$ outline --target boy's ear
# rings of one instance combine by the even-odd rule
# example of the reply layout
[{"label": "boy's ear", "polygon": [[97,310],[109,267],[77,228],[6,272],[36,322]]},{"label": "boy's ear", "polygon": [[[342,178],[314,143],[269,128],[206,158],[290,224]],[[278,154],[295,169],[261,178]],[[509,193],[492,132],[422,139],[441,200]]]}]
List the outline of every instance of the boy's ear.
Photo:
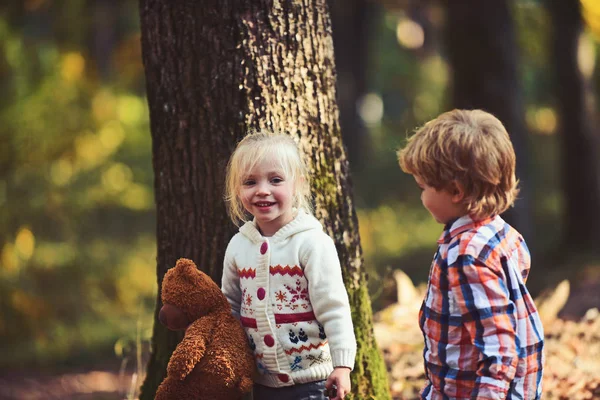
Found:
[{"label": "boy's ear", "polygon": [[451,199],[453,203],[457,204],[462,202],[465,196],[465,192],[464,187],[461,183],[457,181],[453,181],[450,188],[450,192],[452,196],[452,199]]}]

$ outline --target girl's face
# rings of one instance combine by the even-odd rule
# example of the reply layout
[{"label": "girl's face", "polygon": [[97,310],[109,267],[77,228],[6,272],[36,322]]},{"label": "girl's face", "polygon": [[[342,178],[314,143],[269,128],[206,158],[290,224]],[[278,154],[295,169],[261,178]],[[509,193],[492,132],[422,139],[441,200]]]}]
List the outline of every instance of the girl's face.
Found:
[{"label": "girl's face", "polygon": [[242,182],[239,193],[240,199],[245,209],[255,217],[258,226],[261,232],[265,236],[271,236],[293,219],[293,214],[292,210],[294,194],[294,183],[287,179],[280,167],[270,159],[266,158],[255,165]]}]

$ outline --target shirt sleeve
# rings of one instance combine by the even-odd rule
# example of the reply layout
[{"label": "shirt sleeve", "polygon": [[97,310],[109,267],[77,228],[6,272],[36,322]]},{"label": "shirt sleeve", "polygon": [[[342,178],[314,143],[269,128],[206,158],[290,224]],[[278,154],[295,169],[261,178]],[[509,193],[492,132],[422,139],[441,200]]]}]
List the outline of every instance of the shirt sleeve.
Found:
[{"label": "shirt sleeve", "polygon": [[303,256],[304,272],[307,279],[310,299],[313,310],[317,319],[323,326],[327,335],[332,357],[333,367],[343,366],[353,369],[356,355],[356,343],[347,292],[343,282],[340,263],[333,240],[328,236],[324,234],[312,237]]},{"label": "shirt sleeve", "polygon": [[241,292],[238,271],[232,249],[232,239],[229,243],[225,253],[222,278],[222,285],[221,289],[231,306],[232,314],[239,320],[240,316]]},{"label": "shirt sleeve", "polygon": [[495,269],[470,255],[463,255],[458,257],[456,263],[448,268],[448,276],[454,308],[461,312],[463,324],[467,331],[471,342],[479,351],[481,355],[476,374],[476,378],[471,398],[484,399],[495,399],[504,398],[515,375],[518,358],[518,339],[516,335],[517,321],[515,304],[511,301],[510,296],[501,272],[501,268]]}]

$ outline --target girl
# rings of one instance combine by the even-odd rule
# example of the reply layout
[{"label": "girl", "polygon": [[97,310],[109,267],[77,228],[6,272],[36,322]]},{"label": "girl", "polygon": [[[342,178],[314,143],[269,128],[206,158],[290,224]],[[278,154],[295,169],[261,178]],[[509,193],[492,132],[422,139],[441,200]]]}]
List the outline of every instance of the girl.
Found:
[{"label": "girl", "polygon": [[222,290],[245,329],[260,373],[255,380],[254,400],[287,399],[325,399],[328,392],[331,398],[342,399],[350,390],[350,372],[353,368],[356,351],[356,345],[348,298],[342,278],[340,265],[334,243],[311,212],[308,174],[295,143],[290,136],[264,133],[255,133],[247,136],[238,144],[228,164],[226,183],[226,199],[230,216],[236,225],[243,223],[239,231],[231,240],[226,250],[222,281]]}]

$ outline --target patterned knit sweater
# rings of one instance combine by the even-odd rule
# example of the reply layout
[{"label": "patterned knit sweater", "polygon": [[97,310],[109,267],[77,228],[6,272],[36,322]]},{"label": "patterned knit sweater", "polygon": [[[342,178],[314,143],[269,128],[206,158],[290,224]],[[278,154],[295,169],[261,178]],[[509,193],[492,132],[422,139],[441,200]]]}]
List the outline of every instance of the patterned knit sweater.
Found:
[{"label": "patterned knit sweater", "polygon": [[246,331],[260,374],[256,382],[271,387],[280,387],[326,379],[335,366],[354,367],[356,345],[348,298],[342,279],[340,264],[333,241],[323,230],[322,225],[312,216],[300,210],[295,218],[270,237],[262,237],[254,222],[244,224],[230,242],[225,255],[222,290],[231,304],[233,313],[239,318]]}]

